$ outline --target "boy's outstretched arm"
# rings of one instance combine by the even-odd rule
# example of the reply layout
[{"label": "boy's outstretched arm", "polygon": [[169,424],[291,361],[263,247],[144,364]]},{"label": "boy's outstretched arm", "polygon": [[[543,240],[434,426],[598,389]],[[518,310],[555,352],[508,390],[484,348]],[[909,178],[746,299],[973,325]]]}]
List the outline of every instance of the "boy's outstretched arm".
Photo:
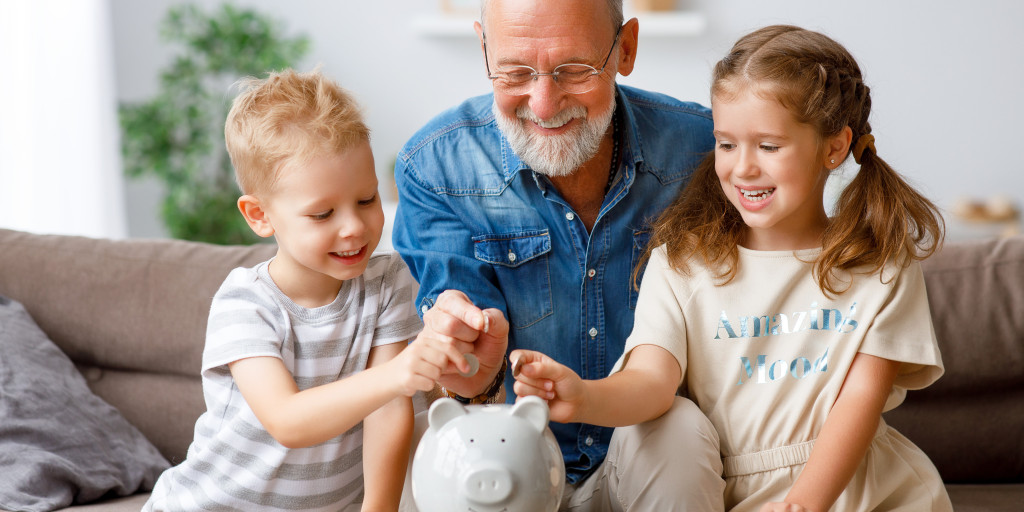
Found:
[{"label": "boy's outstretched arm", "polygon": [[469,365],[453,343],[420,337],[393,358],[381,365],[369,368],[331,383],[300,391],[292,375],[280,359],[273,357],[255,357],[238,360],[229,364],[232,377],[249,406],[261,423],[275,440],[289,448],[307,447],[326,441],[347,431],[382,406],[401,396],[410,397],[417,391],[430,390],[450,362],[464,371],[468,371]]},{"label": "boy's outstretched arm", "polygon": [[580,422],[609,427],[632,425],[659,417],[671,407],[681,378],[681,370],[678,362],[666,349],[652,345],[639,345],[632,350],[622,370],[608,377],[597,380],[583,380],[569,368],[538,352],[517,350],[509,354],[514,369],[519,368],[514,389],[518,396],[535,395],[548,400],[551,420],[564,423]]},{"label": "boy's outstretched arm", "polygon": [[[414,417],[411,399],[400,395],[372,413],[364,421],[363,438],[364,499],[362,507],[363,512],[376,511],[397,511],[402,494],[414,424]],[[371,349],[368,366],[377,367],[396,357],[407,343],[396,343]]]},{"label": "boy's outstretched arm", "polygon": [[[761,508],[761,512],[801,510],[823,512],[829,510],[848,484],[864,457],[876,431],[884,405],[894,382],[900,363],[862,353],[857,353],[837,398],[816,440],[809,459],[785,499],[785,503],[768,503]],[[788,507],[794,503],[798,508]]]}]

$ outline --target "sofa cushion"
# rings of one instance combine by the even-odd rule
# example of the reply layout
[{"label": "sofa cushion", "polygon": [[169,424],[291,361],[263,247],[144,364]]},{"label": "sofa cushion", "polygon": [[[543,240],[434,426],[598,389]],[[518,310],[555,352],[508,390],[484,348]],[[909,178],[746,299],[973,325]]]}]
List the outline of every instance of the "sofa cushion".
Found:
[{"label": "sofa cushion", "polygon": [[211,298],[232,268],[256,264],[273,256],[277,247],[269,243],[250,246],[223,246],[177,240],[153,239],[112,240],[73,236],[47,235],[0,229],[0,294],[20,301],[47,335],[73,360],[85,377],[92,391],[117,409],[149,438],[173,464],[183,460],[192,437],[195,421],[205,409],[199,373]]},{"label": "sofa cushion", "polygon": [[21,302],[44,331],[75,363],[114,369],[174,374],[198,378],[211,298],[230,270],[238,266],[250,266],[271,257],[277,250],[274,245],[222,246],[176,240],[135,239],[113,240],[73,236],[41,235],[0,229],[0,264],[4,268],[0,283],[0,293]]},{"label": "sofa cushion", "polygon": [[910,392],[903,405],[885,414],[887,421],[923,449],[932,458],[946,482],[1024,482],[1024,344],[1024,235],[1008,238],[947,244],[941,251],[922,264],[933,321],[946,372],[936,383],[922,390]]},{"label": "sofa cushion", "polygon": [[47,511],[108,496],[127,496],[141,489],[150,489],[160,474],[169,464],[154,446],[114,408],[94,395],[71,361],[38,327],[19,302],[0,296],[0,443],[0,508],[25,511]]},{"label": "sofa cushion", "polygon": [[946,488],[951,500],[955,512],[1019,512],[1024,501],[1024,484],[949,484]]}]

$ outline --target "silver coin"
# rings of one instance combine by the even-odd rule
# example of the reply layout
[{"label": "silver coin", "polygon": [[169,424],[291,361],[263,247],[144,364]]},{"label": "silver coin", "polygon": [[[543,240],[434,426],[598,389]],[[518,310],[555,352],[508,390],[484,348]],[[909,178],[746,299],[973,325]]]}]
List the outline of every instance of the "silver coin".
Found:
[{"label": "silver coin", "polygon": [[467,354],[463,354],[466,360],[470,367],[470,370],[467,372],[459,372],[461,376],[465,377],[469,377],[475,375],[479,369],[479,362],[476,356],[470,353],[465,353]]}]

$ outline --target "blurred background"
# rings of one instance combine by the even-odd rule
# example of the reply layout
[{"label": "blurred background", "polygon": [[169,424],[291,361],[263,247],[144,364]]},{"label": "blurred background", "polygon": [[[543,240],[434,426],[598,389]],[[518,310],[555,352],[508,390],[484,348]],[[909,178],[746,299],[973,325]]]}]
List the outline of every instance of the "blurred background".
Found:
[{"label": "blurred background", "polygon": [[[0,0],[0,53],[7,72],[0,84],[0,227],[37,232],[109,237],[179,237],[233,243],[194,219],[213,219],[224,202],[207,191],[224,165],[220,156],[223,105],[230,102],[235,67],[286,62],[303,71],[317,67],[352,92],[363,106],[369,124],[382,195],[393,208],[392,165],[400,145],[433,116],[467,98],[490,91],[473,25],[479,11],[476,0],[289,1],[151,0]],[[1019,230],[1019,211],[1024,199],[1024,168],[1018,147],[1024,110],[1024,61],[1018,53],[1024,46],[1024,1],[994,0],[979,2],[866,0],[861,2],[701,0],[626,0],[626,15],[640,18],[638,61],[634,73],[619,82],[707,104],[710,69],[740,35],[766,24],[789,23],[824,32],[845,45],[860,62],[873,97],[872,124],[879,154],[945,210],[951,239],[997,236]],[[188,219],[177,209],[210,196]],[[856,169],[843,168],[835,187]],[[166,128],[183,119],[191,128]],[[228,200],[226,217],[239,217]]]}]

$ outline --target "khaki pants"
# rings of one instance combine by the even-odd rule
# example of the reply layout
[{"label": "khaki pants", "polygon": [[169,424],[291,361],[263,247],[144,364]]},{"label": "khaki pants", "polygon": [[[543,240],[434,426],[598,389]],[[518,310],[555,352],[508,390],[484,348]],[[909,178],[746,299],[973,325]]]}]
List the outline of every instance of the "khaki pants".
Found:
[{"label": "khaki pants", "polygon": [[[632,512],[709,511],[724,511],[724,482],[718,435],[710,422],[692,401],[677,396],[671,409],[655,420],[614,430],[606,459],[587,479],[572,486],[567,485],[560,510],[578,512],[628,511]],[[402,512],[416,512],[411,490],[411,479],[407,476],[401,507]],[[426,428],[426,414],[422,413],[417,416],[415,436],[416,443]]]}]

